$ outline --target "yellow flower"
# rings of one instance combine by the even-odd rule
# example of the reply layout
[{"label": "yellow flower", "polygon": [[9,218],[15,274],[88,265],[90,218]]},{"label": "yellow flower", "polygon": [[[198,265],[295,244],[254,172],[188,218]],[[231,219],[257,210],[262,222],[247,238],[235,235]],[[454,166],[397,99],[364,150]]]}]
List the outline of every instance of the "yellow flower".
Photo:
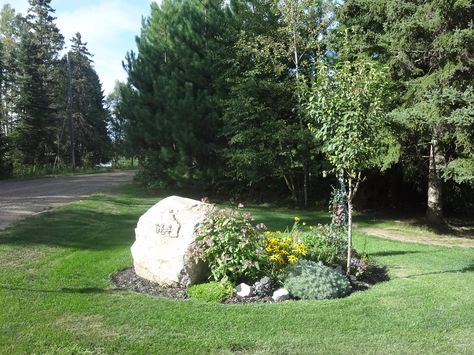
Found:
[{"label": "yellow flower", "polygon": [[265,231],[264,234],[265,236],[270,237],[272,234],[272,232],[270,231]]},{"label": "yellow flower", "polygon": [[305,226],[306,226],[306,222],[303,222],[302,225]]},{"label": "yellow flower", "polygon": [[304,256],[307,255],[307,250],[306,246],[302,243],[298,243],[294,245],[294,250],[296,254],[299,254]]},{"label": "yellow flower", "polygon": [[291,263],[296,263],[298,259],[295,255],[289,255],[288,257],[288,261]]},{"label": "yellow flower", "polygon": [[279,271],[281,273],[283,273],[285,270],[286,269],[280,268]]},{"label": "yellow flower", "polygon": [[300,221],[300,217],[296,216],[295,215],[294,220],[295,222],[299,222]]},{"label": "yellow flower", "polygon": [[280,257],[280,256],[276,254],[272,254],[274,255],[271,255],[269,259],[275,261],[279,261]]}]

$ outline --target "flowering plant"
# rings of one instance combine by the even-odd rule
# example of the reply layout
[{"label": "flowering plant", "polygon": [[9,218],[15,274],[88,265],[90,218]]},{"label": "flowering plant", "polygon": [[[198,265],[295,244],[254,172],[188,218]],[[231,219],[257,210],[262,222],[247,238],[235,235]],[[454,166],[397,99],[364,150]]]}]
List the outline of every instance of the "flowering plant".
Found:
[{"label": "flowering plant", "polygon": [[235,282],[245,280],[253,281],[262,275],[262,264],[265,259],[263,230],[265,227],[262,223],[256,227],[252,226],[251,222],[252,218],[250,214],[236,209],[227,209],[214,212],[206,222],[201,226],[200,235],[197,239],[197,244],[194,253],[195,258],[205,261],[209,266],[214,280],[224,282],[228,281]]},{"label": "flowering plant", "polygon": [[267,257],[266,269],[272,279],[276,281],[285,270],[286,266],[296,263],[300,258],[307,255],[307,249],[305,245],[298,240],[299,232],[299,227],[300,217],[294,217],[295,222],[291,230],[284,233],[277,231],[273,232],[269,231],[264,232],[265,238],[265,250]]}]

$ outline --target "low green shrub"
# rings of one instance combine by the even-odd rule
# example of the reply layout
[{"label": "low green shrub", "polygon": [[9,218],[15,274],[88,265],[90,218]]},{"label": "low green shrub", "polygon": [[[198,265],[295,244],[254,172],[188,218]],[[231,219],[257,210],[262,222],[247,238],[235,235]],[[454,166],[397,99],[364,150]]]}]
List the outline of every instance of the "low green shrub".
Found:
[{"label": "low green shrub", "polygon": [[222,302],[229,297],[232,296],[233,290],[233,285],[229,282],[225,283],[213,282],[208,283],[200,284],[193,285],[188,288],[187,292],[190,297],[193,298],[208,302]]},{"label": "low green shrub", "polygon": [[298,262],[287,269],[284,281],[284,286],[292,296],[303,299],[327,299],[343,297],[351,292],[351,287],[347,278],[331,268],[309,260],[299,260]]}]

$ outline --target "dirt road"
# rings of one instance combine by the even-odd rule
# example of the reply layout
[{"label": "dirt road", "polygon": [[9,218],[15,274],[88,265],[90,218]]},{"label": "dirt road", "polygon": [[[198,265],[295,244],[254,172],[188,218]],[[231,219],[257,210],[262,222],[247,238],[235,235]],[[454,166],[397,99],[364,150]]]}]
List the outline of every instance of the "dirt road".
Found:
[{"label": "dirt road", "polygon": [[59,177],[46,178],[18,181],[0,181],[0,229],[3,229],[15,221],[43,211],[50,208],[68,203],[75,200],[86,197],[92,194],[108,190],[115,186],[132,181],[134,175],[133,171],[118,172]]}]

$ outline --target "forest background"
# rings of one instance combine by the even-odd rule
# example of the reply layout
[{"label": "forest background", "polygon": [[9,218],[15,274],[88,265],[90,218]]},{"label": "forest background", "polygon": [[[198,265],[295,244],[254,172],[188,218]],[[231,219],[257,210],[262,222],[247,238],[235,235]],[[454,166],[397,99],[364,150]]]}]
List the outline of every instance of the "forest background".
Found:
[{"label": "forest background", "polygon": [[[385,78],[378,112],[365,131],[384,129],[383,149],[377,149],[376,164],[364,164],[361,177],[365,177],[354,200],[357,209],[394,210],[405,213],[426,213],[434,222],[448,216],[472,216],[474,209],[474,52],[473,3],[466,0],[341,1],[315,0],[165,0],[160,4],[152,3],[150,16],[144,19],[137,41],[137,51],[128,53],[123,63],[129,78],[105,98],[87,46],[78,34],[71,39],[71,50],[63,54],[64,39],[56,26],[49,0],[30,0],[30,9],[24,17],[5,5],[0,15],[0,176],[7,177],[18,175],[20,171],[71,165],[71,136],[67,119],[67,55],[71,62],[72,98],[71,110],[76,166],[88,166],[125,157],[140,161],[139,180],[153,188],[186,188],[199,186],[203,194],[216,194],[237,200],[276,201],[308,207],[328,200],[331,185],[336,186],[338,173],[328,157],[328,141],[320,132],[324,127],[315,115],[314,103],[324,96],[317,88],[321,78],[337,78],[345,63],[366,62]],[[336,132],[344,131],[352,117],[343,115],[345,100],[331,127]],[[343,136],[342,146],[357,147],[364,138],[364,130],[357,137]],[[348,67],[347,78],[355,78],[354,67]],[[327,92],[336,92],[334,79]],[[360,105],[372,106],[371,101],[360,101]]]}]

